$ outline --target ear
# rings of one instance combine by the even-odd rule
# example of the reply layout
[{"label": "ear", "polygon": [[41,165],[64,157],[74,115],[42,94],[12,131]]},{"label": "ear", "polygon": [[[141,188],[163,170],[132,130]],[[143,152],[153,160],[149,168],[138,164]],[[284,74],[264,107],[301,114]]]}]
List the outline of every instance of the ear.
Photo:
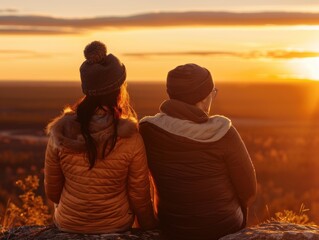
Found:
[{"label": "ear", "polygon": [[204,111],[204,112],[209,113],[211,104],[213,99],[213,97],[212,92],[210,92],[207,97],[206,97],[202,100],[195,104],[195,106],[199,108]]}]

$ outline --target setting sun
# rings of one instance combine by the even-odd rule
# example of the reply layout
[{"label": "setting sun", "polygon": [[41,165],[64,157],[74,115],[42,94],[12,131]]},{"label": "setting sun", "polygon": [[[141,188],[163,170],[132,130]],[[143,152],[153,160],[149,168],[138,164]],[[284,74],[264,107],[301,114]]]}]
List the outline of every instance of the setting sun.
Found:
[{"label": "setting sun", "polygon": [[319,81],[319,57],[315,57],[315,58],[304,59],[300,60],[300,64],[296,64],[297,69],[300,76],[303,76],[304,79]]}]

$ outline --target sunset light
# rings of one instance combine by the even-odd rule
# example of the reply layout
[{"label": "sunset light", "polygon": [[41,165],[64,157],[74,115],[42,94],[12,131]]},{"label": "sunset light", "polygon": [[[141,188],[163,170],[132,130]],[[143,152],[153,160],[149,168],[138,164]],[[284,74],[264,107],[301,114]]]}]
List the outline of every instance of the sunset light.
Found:
[{"label": "sunset light", "polygon": [[29,0],[0,0],[0,240],[13,239],[69,239],[100,238],[107,239],[194,240],[282,239],[319,239],[319,0],[195,0],[112,0],[57,0],[51,1]]},{"label": "sunset light", "polygon": [[24,80],[77,81],[79,77],[78,68],[83,59],[82,50],[86,43],[95,39],[105,41],[110,52],[119,55],[127,67],[129,79],[136,81],[164,81],[167,69],[184,62],[199,62],[213,71],[214,76],[223,81],[267,82],[269,81],[278,82],[293,78],[314,80],[318,79],[317,60],[315,59],[319,54],[315,47],[309,47],[311,43],[319,42],[319,15],[313,12],[315,8],[311,4],[302,7],[309,9],[299,12],[295,10],[290,12],[286,8],[273,10],[259,5],[253,9],[244,4],[233,5],[233,9],[225,8],[219,4],[207,8],[208,2],[203,0],[204,8],[200,9],[189,2],[184,9],[175,8],[173,3],[169,11],[163,2],[163,8],[151,6],[143,0],[144,6],[135,11],[129,7],[126,11],[116,4],[113,6],[114,12],[102,11],[96,5],[84,12],[82,7],[74,11],[70,2],[63,11],[39,7],[34,0],[27,8],[6,0],[7,7],[0,11],[0,63],[1,73],[0,80]]},{"label": "sunset light", "polygon": [[317,81],[319,81],[319,57],[314,57],[316,58],[312,58],[299,60],[299,64],[297,61],[295,64],[293,64],[296,69],[292,69],[292,71],[297,71],[301,78],[306,79]]}]

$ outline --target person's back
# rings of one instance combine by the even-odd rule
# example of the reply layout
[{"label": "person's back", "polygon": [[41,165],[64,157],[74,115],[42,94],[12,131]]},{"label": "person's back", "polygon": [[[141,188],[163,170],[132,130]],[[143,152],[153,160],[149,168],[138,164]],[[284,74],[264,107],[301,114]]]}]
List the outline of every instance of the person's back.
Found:
[{"label": "person's back", "polygon": [[[142,227],[149,226],[147,221],[152,221],[152,210],[149,196],[148,173],[144,152],[143,140],[138,132],[134,122],[122,119],[118,128],[119,133],[117,143],[113,150],[107,157],[103,157],[103,145],[113,131],[112,126],[107,119],[107,114],[93,116],[91,131],[93,138],[97,143],[98,156],[94,166],[90,171],[87,159],[83,156],[85,152],[85,142],[81,136],[80,125],[76,120],[76,115],[73,111],[65,114],[53,124],[50,130],[51,137],[46,151],[46,191],[49,198],[57,204],[54,215],[54,221],[59,229],[72,232],[99,233],[119,232],[127,230],[132,226],[135,214],[139,215]],[[144,210],[144,215],[140,213]]]},{"label": "person's back", "polygon": [[[161,106],[161,113],[154,116],[142,119],[140,123],[140,130],[145,143],[149,166],[157,191],[155,201],[161,228],[172,239],[216,239],[227,234],[235,232],[242,228],[245,224],[245,214],[248,201],[254,196],[256,189],[255,173],[247,151],[239,135],[229,119],[221,116],[210,117],[196,104],[208,96],[213,89],[211,77],[208,71],[192,63],[175,69],[169,73],[167,87],[171,99],[164,102]],[[187,87],[188,77],[191,82]]]},{"label": "person's back", "polygon": [[48,125],[49,141],[47,147],[45,159],[45,191],[49,199],[55,203],[54,222],[60,230],[71,232],[90,233],[110,233],[126,231],[130,229],[133,224],[136,215],[141,227],[145,229],[155,227],[155,222],[150,195],[148,166],[143,141],[138,131],[137,121],[134,112],[130,106],[127,97],[125,80],[126,76],[125,66],[112,54],[106,55],[106,48],[104,44],[95,41],[87,46],[84,53],[87,59],[80,67],[82,86],[82,90],[85,95],[78,103]]}]

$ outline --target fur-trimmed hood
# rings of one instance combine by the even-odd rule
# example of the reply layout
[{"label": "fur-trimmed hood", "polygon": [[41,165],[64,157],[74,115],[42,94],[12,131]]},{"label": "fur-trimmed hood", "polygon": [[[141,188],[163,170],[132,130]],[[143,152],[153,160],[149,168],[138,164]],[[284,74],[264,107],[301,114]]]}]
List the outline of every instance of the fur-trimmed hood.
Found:
[{"label": "fur-trimmed hood", "polygon": [[[80,125],[76,118],[77,118],[75,112],[71,111],[65,111],[64,113],[49,123],[46,129],[46,132],[52,139],[54,146],[59,149],[64,148],[79,152],[85,151],[85,142],[83,137],[81,131]],[[114,129],[112,122],[112,117],[108,114],[104,113],[102,114],[98,113],[92,117],[89,128],[92,136],[98,146],[102,145],[110,138],[113,133]],[[118,137],[123,138],[127,138],[131,136],[138,131],[138,127],[136,119],[120,119],[117,129]]]}]

